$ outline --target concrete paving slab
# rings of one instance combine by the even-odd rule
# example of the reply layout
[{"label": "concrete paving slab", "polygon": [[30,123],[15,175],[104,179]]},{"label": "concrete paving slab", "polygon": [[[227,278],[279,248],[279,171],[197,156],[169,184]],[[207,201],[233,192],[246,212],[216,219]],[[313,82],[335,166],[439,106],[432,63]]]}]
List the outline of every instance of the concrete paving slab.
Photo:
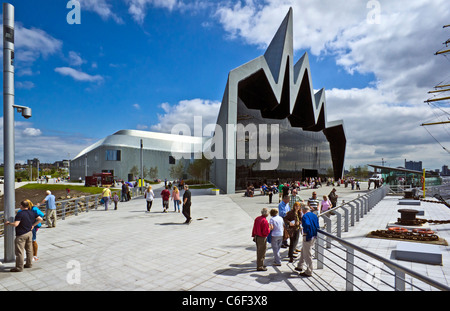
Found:
[{"label": "concrete paving slab", "polygon": [[[287,262],[287,249],[282,249],[282,267],[271,266],[273,254],[269,244],[266,256],[267,272],[256,272],[256,249],[251,237],[254,218],[260,215],[262,207],[277,207],[277,202],[268,205],[268,197],[259,195],[252,198],[244,197],[242,193],[230,195],[210,195],[206,190],[192,190],[193,195],[192,215],[193,221],[190,225],[182,224],[185,220],[181,213],[173,212],[163,213],[160,199],[156,199],[150,213],[146,212],[145,200],[141,198],[119,203],[118,210],[94,210],[58,221],[56,228],[41,228],[38,233],[39,261],[33,263],[33,267],[20,273],[9,272],[15,263],[4,263],[0,268],[0,290],[24,290],[32,284],[33,290],[52,291],[135,291],[139,290],[160,291],[303,291],[345,290],[345,285],[336,274],[327,269],[315,270],[312,278],[301,278],[294,269],[297,264]],[[371,250],[384,253],[392,247],[387,241],[366,238],[367,231],[386,224],[392,216],[381,203],[386,200],[390,204],[388,209],[398,209],[392,202],[399,199],[387,197],[343,236],[353,243],[359,243]],[[366,190],[353,191],[342,186],[336,188],[340,200],[349,201],[358,196],[364,194]],[[443,264],[441,272],[430,268],[425,273],[448,277],[448,249],[443,254]],[[330,192],[332,187],[315,189],[319,197]],[[308,189],[300,191],[300,196],[305,199],[309,198],[313,190]],[[0,247],[3,248],[3,239],[0,239]]]}]

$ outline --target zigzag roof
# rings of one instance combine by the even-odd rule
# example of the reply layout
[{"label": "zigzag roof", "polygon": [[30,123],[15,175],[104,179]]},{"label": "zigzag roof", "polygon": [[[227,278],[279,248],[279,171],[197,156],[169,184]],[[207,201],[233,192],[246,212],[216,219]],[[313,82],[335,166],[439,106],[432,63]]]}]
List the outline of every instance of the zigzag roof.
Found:
[{"label": "zigzag roof", "polygon": [[[342,120],[335,121],[330,123],[327,119],[325,92],[324,88],[314,94],[312,83],[308,53],[305,52],[303,56],[293,66],[293,12],[291,7],[288,12],[267,49],[263,55],[233,70],[229,74],[229,83],[235,82],[239,83],[262,70],[275,99],[278,104],[271,107],[248,107],[251,108],[256,108],[266,112],[266,117],[273,112],[280,109],[284,111],[283,115],[271,117],[280,118],[288,117],[293,127],[301,127],[306,130],[319,131],[333,126],[344,125]],[[289,90],[289,95],[283,94],[284,89]]]},{"label": "zigzag roof", "polygon": [[[314,94],[311,79],[308,54],[306,52],[293,66],[293,14],[291,7],[267,49],[265,54],[237,68],[230,71],[217,122],[221,125],[237,123],[237,107],[240,99],[250,109],[259,109],[263,118],[274,119],[288,119],[291,125],[309,131],[323,131],[329,142],[335,178],[341,177],[345,154],[346,140],[343,120],[337,120],[331,122],[327,121],[325,92],[323,88]],[[234,157],[236,142],[236,135],[232,133],[227,133],[227,139],[223,146],[226,151],[226,158],[222,160],[216,160],[215,170],[217,175],[225,176],[223,180],[219,178],[215,183],[227,193],[234,193],[236,161]]]}]

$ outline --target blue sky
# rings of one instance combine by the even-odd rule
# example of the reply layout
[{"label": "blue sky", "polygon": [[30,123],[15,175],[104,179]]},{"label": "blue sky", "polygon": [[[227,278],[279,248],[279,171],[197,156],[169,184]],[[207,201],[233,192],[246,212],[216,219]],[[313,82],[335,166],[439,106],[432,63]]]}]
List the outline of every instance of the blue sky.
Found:
[{"label": "blue sky", "polygon": [[[435,116],[423,102],[432,86],[446,78],[450,63],[432,55],[450,35],[441,29],[445,22],[449,24],[450,5],[444,1],[396,1],[395,5],[388,1],[278,1],[126,0],[80,0],[81,24],[68,24],[66,18],[69,11],[66,0],[10,1],[15,7],[16,33],[16,104],[33,108],[33,117],[27,120],[16,114],[16,162],[37,157],[43,162],[51,162],[74,156],[83,149],[96,141],[121,129],[135,129],[170,132],[170,125],[177,122],[190,123],[194,113],[202,113],[206,122],[214,122],[223,94],[229,71],[261,55],[290,7],[294,9],[294,44],[296,61],[308,51],[314,89],[325,88],[327,92],[328,120],[344,119],[348,139],[346,167],[371,163],[380,164],[382,156],[390,166],[403,165],[404,159],[424,162],[426,168],[438,168],[447,163],[448,153],[439,151],[434,139],[417,125]],[[381,23],[373,25],[367,22],[372,2],[380,3]],[[448,134],[435,132],[440,141],[448,141]],[[425,152],[419,157],[416,153],[417,147]]]}]

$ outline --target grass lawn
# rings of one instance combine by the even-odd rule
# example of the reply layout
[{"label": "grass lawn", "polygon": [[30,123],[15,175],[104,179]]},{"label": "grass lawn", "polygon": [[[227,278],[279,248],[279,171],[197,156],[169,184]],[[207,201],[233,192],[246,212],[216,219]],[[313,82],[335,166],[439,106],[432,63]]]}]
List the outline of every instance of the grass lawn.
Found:
[{"label": "grass lawn", "polygon": [[75,185],[55,184],[42,184],[30,183],[19,188],[23,189],[36,190],[41,190],[44,192],[47,190],[53,191],[58,190],[65,190],[68,188],[71,190],[76,190],[82,192],[88,193],[95,194],[101,193],[103,189],[102,187],[88,187]]},{"label": "grass lawn", "polygon": [[211,184],[205,184],[201,185],[189,185],[189,188],[192,189],[203,189],[216,188],[215,185]]}]

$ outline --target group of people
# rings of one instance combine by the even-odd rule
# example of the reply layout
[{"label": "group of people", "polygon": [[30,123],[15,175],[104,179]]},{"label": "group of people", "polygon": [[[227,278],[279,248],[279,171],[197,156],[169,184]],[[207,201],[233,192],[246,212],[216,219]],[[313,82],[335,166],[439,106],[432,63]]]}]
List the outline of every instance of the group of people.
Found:
[{"label": "group of people", "polygon": [[[282,199],[279,201],[278,208],[269,209],[265,208],[261,211],[261,215],[255,219],[252,234],[257,247],[257,271],[266,271],[267,269],[264,263],[267,242],[271,243],[274,255],[274,266],[281,266],[280,249],[289,247],[288,253],[289,261],[292,264],[298,253],[302,252],[296,269],[301,272],[302,276],[312,276],[312,265],[311,248],[317,235],[317,229],[319,228],[318,217],[319,214],[329,211],[337,206],[338,196],[334,187],[328,195],[323,195],[322,200],[318,200],[316,191],[312,191],[312,196],[306,201],[301,198],[298,193],[298,188],[289,186],[289,184],[281,184],[277,189]],[[301,250],[296,247],[302,235],[303,239]],[[303,271],[303,265],[306,265],[306,270]],[[267,220],[270,212],[271,220]],[[271,204],[271,199],[269,196],[269,201]]]},{"label": "group of people", "polygon": [[[178,187],[174,186],[171,194],[169,185],[165,186],[161,193],[163,213],[167,213],[169,209],[169,205],[170,201],[173,201],[174,207],[174,212],[178,212],[179,214],[182,209],[182,213],[186,219],[185,224],[188,224],[192,222],[192,220],[190,211],[191,207],[191,193],[187,184],[184,184],[184,191],[183,195],[181,200],[180,197],[180,192]],[[145,191],[144,196],[146,202],[147,212],[150,213],[153,203],[155,195],[150,184]],[[182,207],[180,210],[180,205]]]},{"label": "group of people", "polygon": [[[114,210],[117,210],[118,207],[119,197],[117,193],[117,192],[112,193],[108,184],[102,191],[101,198],[101,203],[104,204],[105,208],[105,210],[108,210],[109,206],[109,202],[112,201],[114,202]],[[124,197],[123,193],[124,193],[122,189],[122,198]],[[129,200],[128,198],[127,201]]]},{"label": "group of people", "polygon": [[[55,196],[47,189],[46,196],[42,201],[42,202],[35,205],[28,199],[25,200],[20,203],[20,208],[15,217],[13,222],[6,220],[4,224],[7,226],[11,226],[15,227],[15,237],[14,244],[16,261],[15,262],[15,267],[10,270],[10,272],[22,272],[24,268],[31,268],[33,261],[39,261],[38,255],[37,233],[45,216],[48,228],[52,228],[56,227],[56,209]],[[46,206],[46,213],[44,214],[39,207],[44,203]],[[25,254],[26,256],[26,260],[24,264]]]},{"label": "group of people", "polygon": [[[308,277],[312,276],[313,270],[312,254],[311,251],[317,236],[317,231],[319,224],[317,215],[313,213],[308,205],[303,202],[295,202],[292,208],[286,212],[286,208],[281,210],[274,208],[270,210],[270,219],[268,222],[269,208],[263,208],[260,216],[255,219],[252,234],[257,250],[257,257],[256,259],[257,271],[268,271],[264,263],[267,247],[268,238],[271,244],[274,255],[273,266],[281,266],[281,261],[280,250],[285,242],[289,239],[289,262],[293,262],[299,252],[301,253],[298,263],[295,270],[299,271],[301,276]],[[300,250],[297,246],[300,236],[302,236],[302,245]],[[285,207],[289,208],[287,204]]]}]

